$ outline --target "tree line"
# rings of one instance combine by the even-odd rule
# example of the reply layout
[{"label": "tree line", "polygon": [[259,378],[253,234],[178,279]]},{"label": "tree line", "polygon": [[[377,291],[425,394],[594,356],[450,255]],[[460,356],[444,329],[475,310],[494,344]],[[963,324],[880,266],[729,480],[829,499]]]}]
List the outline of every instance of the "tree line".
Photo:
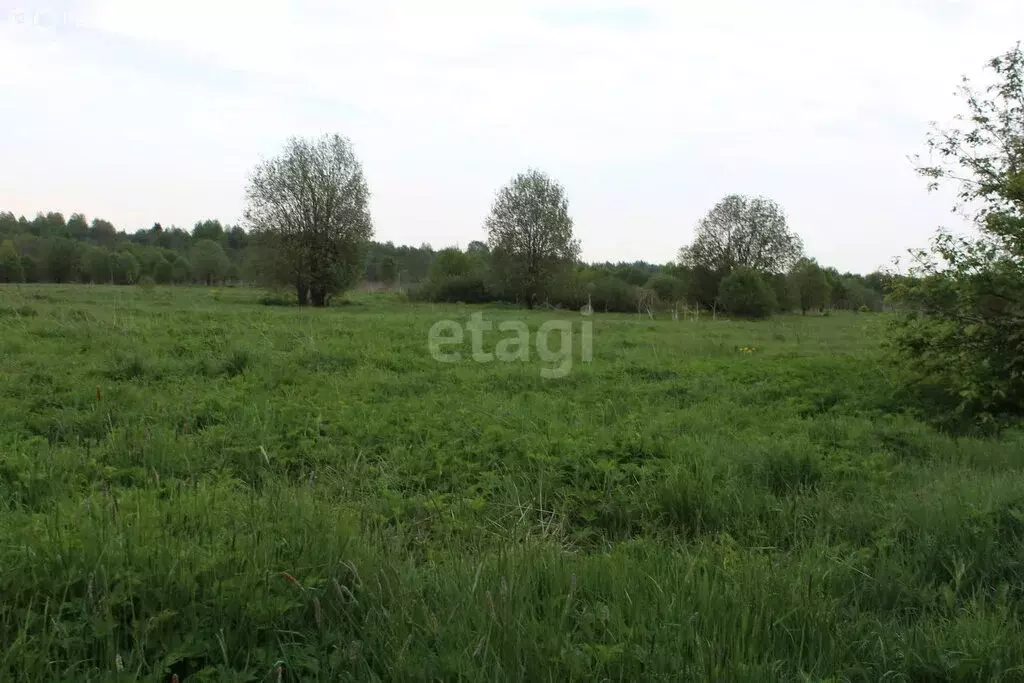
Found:
[{"label": "tree line", "polygon": [[[699,224],[694,242],[680,250],[677,260],[660,266],[644,262],[585,264],[552,252],[549,259],[536,268],[537,277],[528,277],[528,267],[514,265],[516,242],[506,233],[470,244],[465,251],[452,247],[439,251],[423,283],[409,293],[415,298],[439,301],[478,303],[497,301],[568,308],[584,307],[607,312],[637,312],[684,308],[714,310],[736,316],[762,318],[778,311],[881,310],[895,276],[880,271],[862,275],[822,266],[803,255],[800,239],[788,230],[782,208],[767,198],[732,195],[719,202]],[[534,193],[523,186],[519,176],[503,192],[505,212],[510,197],[521,203],[518,214],[528,214]],[[529,183],[541,178],[557,193],[563,192],[555,182],[534,172]],[[557,243],[558,237],[532,238],[535,244]],[[520,238],[520,243],[531,243],[529,236]]]},{"label": "tree line", "polygon": [[[484,240],[470,242],[465,249],[400,246],[372,241],[366,233],[357,236],[346,252],[309,244],[303,253],[318,279],[335,267],[348,271],[348,276],[328,278],[312,302],[307,284],[303,301],[296,283],[296,303],[320,305],[327,297],[360,281],[406,289],[412,299],[474,303],[502,301],[567,308],[589,306],[598,311],[622,312],[678,306],[714,308],[734,315],[765,316],[775,311],[880,308],[888,279],[882,272],[863,276],[820,267],[812,260],[799,258],[799,239],[786,232],[784,216],[778,206],[764,198],[727,197],[700,222],[696,240],[671,263],[580,263],[564,189],[540,171],[530,170],[502,188],[492,214],[486,219]],[[249,230],[210,219],[197,222],[190,231],[158,224],[129,234],[100,217],[88,221],[84,214],[39,213],[31,220],[0,211],[0,282],[32,282],[126,284],[150,281],[157,284],[196,284],[253,283],[293,286],[294,273],[286,272],[299,252],[282,250],[278,241],[286,239],[273,230]],[[249,213],[250,222],[269,224],[270,217]],[[347,219],[341,216],[320,218],[326,224]],[[716,251],[715,244],[728,244],[726,251]],[[323,264],[311,260],[322,252]],[[770,227],[759,225],[767,215]],[[321,235],[330,244],[330,230]],[[300,240],[299,229],[289,239]],[[788,273],[778,266],[791,265]]]},{"label": "tree line", "polygon": [[[249,235],[242,227],[208,219],[197,222],[191,230],[155,223],[151,228],[129,233],[102,218],[89,219],[82,213],[73,213],[67,218],[60,212],[41,212],[31,219],[0,210],[0,282],[55,283],[134,284],[145,278],[161,284],[212,284],[256,282],[255,265],[248,256]],[[365,274],[365,281],[410,284],[424,280],[436,252],[430,245],[410,246],[371,242],[368,247]]]}]

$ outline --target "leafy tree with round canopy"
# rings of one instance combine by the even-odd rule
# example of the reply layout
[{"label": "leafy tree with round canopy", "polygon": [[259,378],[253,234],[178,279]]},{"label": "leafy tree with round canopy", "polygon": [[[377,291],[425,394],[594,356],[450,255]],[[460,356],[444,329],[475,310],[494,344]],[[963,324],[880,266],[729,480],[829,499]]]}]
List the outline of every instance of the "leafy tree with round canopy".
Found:
[{"label": "leafy tree with round canopy", "polygon": [[258,255],[257,262],[263,279],[295,286],[299,305],[325,306],[330,296],[352,285],[363,275],[365,251],[373,234],[373,225],[368,206],[369,192],[362,168],[347,138],[336,134],[310,139],[290,138],[280,156],[260,162],[250,177],[245,214]]},{"label": "leafy tree with round canopy", "polygon": [[194,276],[208,285],[225,278],[229,267],[230,263],[219,243],[209,239],[202,239],[197,242],[190,252],[190,260]]},{"label": "leafy tree with round canopy", "polygon": [[67,221],[66,226],[68,235],[75,240],[81,240],[89,235],[89,226],[85,216],[80,213],[74,213]]},{"label": "leafy tree with round canopy", "polygon": [[734,194],[721,199],[698,224],[694,241],[680,251],[679,260],[683,265],[712,272],[720,278],[726,276],[736,268],[744,267],[768,274],[785,272],[800,258],[803,248],[801,239],[788,228],[787,218],[781,207],[771,199]]},{"label": "leafy tree with round canopy", "polygon": [[89,232],[89,236],[92,241],[100,246],[111,247],[115,244],[117,233],[116,228],[108,221],[98,218],[93,218]]},{"label": "leafy tree with round canopy", "polygon": [[94,284],[110,283],[113,277],[112,256],[107,249],[91,245],[86,247],[82,254],[79,267],[85,279]]},{"label": "leafy tree with round canopy", "polygon": [[573,238],[573,223],[568,210],[568,201],[563,187],[539,170],[531,169],[514,177],[509,184],[499,190],[486,222],[492,267],[502,289],[524,301],[531,309],[551,290],[559,279],[568,275],[580,252],[579,242]]}]

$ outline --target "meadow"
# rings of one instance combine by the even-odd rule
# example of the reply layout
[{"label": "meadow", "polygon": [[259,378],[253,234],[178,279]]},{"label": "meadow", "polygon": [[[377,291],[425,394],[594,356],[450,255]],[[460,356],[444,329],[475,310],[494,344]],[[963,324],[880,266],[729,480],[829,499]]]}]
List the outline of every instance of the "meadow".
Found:
[{"label": "meadow", "polygon": [[[192,681],[641,681],[1024,681],[1024,434],[954,439],[913,420],[895,400],[895,378],[882,353],[887,314],[776,317],[763,322],[672,320],[598,313],[593,319],[593,358],[557,380],[540,376],[545,362],[439,363],[427,351],[428,330],[439,320],[467,321],[474,311],[537,328],[549,319],[581,320],[580,313],[411,303],[388,293],[356,294],[324,311],[270,305],[263,292],[244,288],[13,285],[0,287],[0,679],[7,681]],[[506,334],[488,333],[488,349]]]}]

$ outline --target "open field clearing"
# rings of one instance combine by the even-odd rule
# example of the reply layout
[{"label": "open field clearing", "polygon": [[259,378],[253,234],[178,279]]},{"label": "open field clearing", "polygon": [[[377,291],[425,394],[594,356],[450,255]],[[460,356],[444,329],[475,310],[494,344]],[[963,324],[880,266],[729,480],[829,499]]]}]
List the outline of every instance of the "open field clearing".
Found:
[{"label": "open field clearing", "polygon": [[[681,321],[599,313],[593,317],[593,361],[580,360],[580,313],[407,303],[387,294],[352,294],[346,304],[318,310],[259,305],[261,293],[247,288],[0,286],[0,680],[14,681],[215,680],[233,681],[906,680],[1024,680],[1024,435],[1012,430],[998,439],[952,439],[901,414],[880,348],[886,315],[780,316],[764,322]],[[548,319],[569,321],[576,350],[566,376],[547,380],[533,347],[530,362],[473,362],[468,332],[461,362],[440,363],[427,350],[430,326],[447,319],[464,324],[475,311],[492,321],[520,320],[534,333]],[[486,351],[509,335],[495,330],[483,336]]]}]

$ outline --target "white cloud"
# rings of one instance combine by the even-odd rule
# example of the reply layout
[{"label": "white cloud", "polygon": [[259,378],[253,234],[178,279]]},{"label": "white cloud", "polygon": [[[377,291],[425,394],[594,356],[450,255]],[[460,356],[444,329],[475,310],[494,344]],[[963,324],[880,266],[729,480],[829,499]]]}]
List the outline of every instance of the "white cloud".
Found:
[{"label": "white cloud", "polygon": [[531,0],[345,3],[307,1],[258,6],[233,0],[142,3],[106,0],[75,4],[76,30],[0,29],[0,62],[29,66],[0,73],[0,84],[14,110],[0,115],[7,129],[28,132],[0,140],[7,165],[0,173],[0,205],[27,212],[50,207],[102,214],[133,229],[154,221],[188,223],[208,215],[237,218],[246,172],[262,153],[273,153],[287,135],[339,131],[351,136],[372,180],[379,238],[402,242],[463,243],[481,237],[481,221],[497,185],[527,165],[543,167],[566,183],[586,258],[668,260],[688,237],[696,220],[723,194],[734,191],[769,194],[784,204],[815,256],[843,268],[866,270],[923,241],[947,215],[947,200],[928,196],[905,156],[921,150],[928,120],[950,116],[957,104],[951,94],[962,72],[977,73],[985,59],[1013,44],[1024,10],[1012,2],[919,0],[830,3],[736,0],[696,3],[648,0],[633,3]]}]

